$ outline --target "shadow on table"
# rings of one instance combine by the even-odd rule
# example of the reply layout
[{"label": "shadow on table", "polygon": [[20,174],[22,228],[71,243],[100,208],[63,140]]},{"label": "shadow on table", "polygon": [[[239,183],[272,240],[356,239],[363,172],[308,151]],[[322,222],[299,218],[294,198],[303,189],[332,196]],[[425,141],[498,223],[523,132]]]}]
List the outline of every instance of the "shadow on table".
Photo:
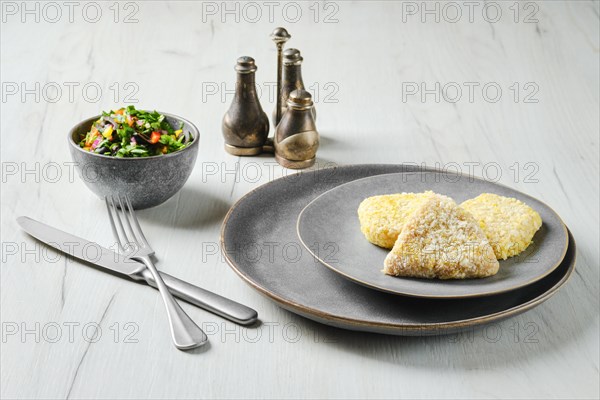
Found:
[{"label": "shadow on table", "polygon": [[504,320],[452,334],[433,336],[395,336],[364,332],[351,331],[320,324],[290,313],[292,320],[312,335],[312,340],[325,346],[329,346],[367,358],[398,365],[417,367],[445,369],[449,367],[467,369],[488,368],[492,366],[509,364],[524,365],[519,362],[540,355],[546,355],[565,347],[567,343],[582,335],[586,329],[594,329],[594,318],[588,318],[586,327],[581,325],[582,320],[573,313],[557,311],[571,308],[568,290],[564,290],[537,308],[538,312],[529,312]]},{"label": "shadow on table", "polygon": [[142,221],[185,229],[195,229],[221,222],[230,208],[230,204],[208,192],[201,191],[189,186],[184,186],[178,194],[164,203],[156,207],[140,211],[138,214]]}]

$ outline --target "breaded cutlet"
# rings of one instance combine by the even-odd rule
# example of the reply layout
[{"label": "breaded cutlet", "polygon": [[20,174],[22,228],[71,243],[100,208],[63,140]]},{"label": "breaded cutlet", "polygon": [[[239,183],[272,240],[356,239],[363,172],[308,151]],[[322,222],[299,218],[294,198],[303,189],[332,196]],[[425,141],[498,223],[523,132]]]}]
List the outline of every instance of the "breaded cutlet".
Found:
[{"label": "breaded cutlet", "polygon": [[384,248],[391,249],[396,241],[407,218],[426,201],[427,197],[433,195],[433,191],[422,193],[405,193],[386,195],[372,196],[362,201],[358,209],[358,213],[361,230],[369,242]]},{"label": "breaded cutlet", "polygon": [[472,214],[487,237],[498,259],[505,259],[519,254],[529,246],[535,234],[542,225],[542,220],[539,214],[526,204],[516,199],[489,193],[483,193],[475,198],[462,202],[461,207]]},{"label": "breaded cutlet", "polygon": [[421,206],[408,217],[392,250],[385,259],[383,272],[389,275],[409,277],[449,279],[480,278],[491,276],[497,273],[499,264],[485,234],[471,214],[461,208],[449,197],[432,193]]}]

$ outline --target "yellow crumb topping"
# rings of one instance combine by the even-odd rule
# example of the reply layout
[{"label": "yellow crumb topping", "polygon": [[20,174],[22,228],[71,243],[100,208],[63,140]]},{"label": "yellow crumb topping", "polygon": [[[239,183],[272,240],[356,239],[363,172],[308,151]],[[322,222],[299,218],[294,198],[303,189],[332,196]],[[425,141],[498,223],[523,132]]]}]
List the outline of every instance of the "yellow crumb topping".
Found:
[{"label": "yellow crumb topping", "polygon": [[542,225],[542,220],[539,214],[533,209],[517,199],[505,197],[489,193],[485,193],[464,202],[460,206],[472,214],[487,237],[498,259],[505,259],[517,255],[526,249],[532,241],[534,235]]},{"label": "yellow crumb topping", "polygon": [[429,191],[424,193],[406,193],[374,196],[363,200],[359,206],[358,213],[361,230],[369,242],[384,248],[392,249],[399,235],[406,219],[425,202],[427,198],[434,193]]},{"label": "yellow crumb topping", "polygon": [[482,278],[496,274],[499,268],[499,264],[484,233],[471,214],[462,209],[449,197],[432,193],[419,208],[408,217],[392,250],[385,259],[383,272],[389,275],[411,277],[449,279]]}]

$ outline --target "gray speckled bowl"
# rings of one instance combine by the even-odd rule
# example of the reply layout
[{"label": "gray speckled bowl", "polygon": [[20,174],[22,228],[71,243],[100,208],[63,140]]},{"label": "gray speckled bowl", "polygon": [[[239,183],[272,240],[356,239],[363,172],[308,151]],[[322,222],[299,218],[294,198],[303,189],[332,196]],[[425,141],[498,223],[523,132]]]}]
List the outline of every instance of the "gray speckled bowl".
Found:
[{"label": "gray speckled bowl", "polygon": [[128,194],[135,209],[149,208],[161,204],[178,192],[184,185],[192,171],[197,157],[199,145],[199,131],[190,121],[174,115],[161,112],[172,126],[177,128],[180,122],[184,122],[183,133],[194,138],[192,144],[179,151],[163,155],[139,158],[120,158],[98,154],[86,151],[79,147],[79,135],[88,131],[100,115],[89,118],[78,124],[69,131],[68,139],[70,152],[80,177],[91,191],[103,199],[105,195],[116,194]]}]

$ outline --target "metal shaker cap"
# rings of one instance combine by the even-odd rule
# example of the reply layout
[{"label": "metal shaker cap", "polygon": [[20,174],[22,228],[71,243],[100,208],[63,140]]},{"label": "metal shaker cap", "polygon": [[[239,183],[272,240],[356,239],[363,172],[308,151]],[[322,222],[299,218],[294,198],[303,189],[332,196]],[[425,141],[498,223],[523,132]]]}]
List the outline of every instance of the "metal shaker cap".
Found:
[{"label": "metal shaker cap", "polygon": [[270,36],[273,41],[278,44],[287,42],[291,37],[291,36],[286,29],[282,27],[278,27],[272,32]]},{"label": "metal shaker cap", "polygon": [[294,48],[289,48],[283,51],[283,63],[286,65],[299,65],[303,62],[303,57],[301,55],[300,51]]},{"label": "metal shaker cap", "polygon": [[304,110],[309,109],[313,107],[313,103],[311,94],[307,91],[302,89],[298,89],[291,92],[287,101],[288,107],[298,110]]},{"label": "metal shaker cap", "polygon": [[235,67],[235,70],[239,73],[252,73],[256,71],[257,67],[253,58],[248,56],[242,56],[237,59],[237,63]]}]

